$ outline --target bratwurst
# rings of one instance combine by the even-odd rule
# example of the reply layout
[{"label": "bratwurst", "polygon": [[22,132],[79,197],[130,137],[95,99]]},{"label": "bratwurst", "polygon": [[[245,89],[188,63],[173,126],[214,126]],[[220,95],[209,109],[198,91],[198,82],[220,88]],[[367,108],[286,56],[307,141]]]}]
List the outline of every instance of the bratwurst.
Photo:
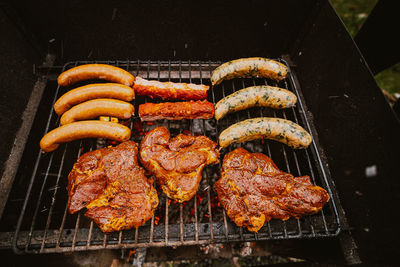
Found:
[{"label": "bratwurst", "polygon": [[199,100],[207,98],[207,92],[210,86],[200,84],[184,83],[165,82],[155,81],[154,80],[150,81],[139,77],[137,77],[135,83],[133,87],[137,95],[147,95],[152,98],[158,98],[174,100],[180,99],[183,100]]},{"label": "bratwurst", "polygon": [[49,132],[42,138],[40,142],[40,146],[43,152],[49,152],[54,151],[58,147],[60,143],[63,143],[85,138],[104,138],[113,140],[121,142],[129,140],[131,133],[129,128],[120,124],[112,122],[96,121],[81,121],[64,125],[57,128]]},{"label": "bratwurst", "polygon": [[239,77],[263,77],[268,78],[279,81],[285,78],[289,69],[283,64],[273,60],[266,58],[256,57],[251,58],[247,58],[237,59],[223,64],[218,67],[212,72],[211,79],[212,85],[217,85],[224,80],[228,80]]},{"label": "bratwurst", "polygon": [[135,97],[134,90],[130,87],[125,85],[114,83],[103,83],[99,84],[91,84],[84,86],[79,87],[69,91],[63,95],[58,99],[54,105],[54,109],[57,114],[61,115],[68,110],[73,106],[89,100],[100,98],[108,98],[117,99],[125,101],[132,101]]},{"label": "bratwurst", "polygon": [[62,115],[60,120],[60,124],[63,125],[77,121],[79,121],[96,118],[100,116],[105,116],[116,117],[122,119],[127,119],[131,118],[134,113],[134,106],[130,103],[118,100],[112,99],[95,99],[80,104],[73,107]]},{"label": "bratwurst", "polygon": [[232,143],[239,143],[264,138],[274,140],[285,144],[292,148],[298,149],[299,148],[306,148],[311,144],[312,138],[310,134],[298,124],[288,120],[277,118],[260,117],[262,118],[258,118],[248,119],[232,125],[223,131],[222,132],[219,137],[219,145],[222,147],[226,147]]},{"label": "bratwurst", "polygon": [[135,80],[134,76],[128,72],[120,68],[114,66],[103,64],[88,64],[75,67],[61,73],[57,80],[60,86],[69,86],[79,81],[94,79],[100,79],[118,83],[123,84],[128,86],[132,86]]},{"label": "bratwurst", "polygon": [[171,120],[194,119],[209,119],[213,118],[214,114],[214,105],[206,100],[201,101],[174,102],[158,103],[160,104],[151,103],[147,103],[139,105],[139,115],[142,121],[152,121],[164,119]]},{"label": "bratwurst", "polygon": [[253,86],[237,91],[234,93],[225,97],[218,102],[215,107],[215,118],[218,120],[222,118],[229,113],[236,112],[245,109],[253,107],[268,107],[276,109],[280,109],[292,107],[296,104],[297,100],[296,95],[289,91],[281,88],[269,86]]}]

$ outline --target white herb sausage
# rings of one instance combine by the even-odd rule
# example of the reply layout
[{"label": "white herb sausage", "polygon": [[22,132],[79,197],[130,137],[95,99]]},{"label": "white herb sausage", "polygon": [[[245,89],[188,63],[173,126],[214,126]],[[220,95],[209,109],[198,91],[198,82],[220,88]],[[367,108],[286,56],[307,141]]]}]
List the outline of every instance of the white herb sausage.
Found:
[{"label": "white herb sausage", "polygon": [[312,143],[312,137],[307,131],[297,124],[288,120],[277,118],[260,117],[262,118],[258,118],[248,119],[232,125],[223,131],[222,132],[219,137],[219,145],[222,147],[226,147],[232,143],[240,143],[257,139],[261,139],[264,138],[274,140],[285,144],[293,148],[306,148]]},{"label": "white herb sausage", "polygon": [[245,109],[257,106],[258,107],[269,107],[277,109],[280,109],[292,107],[296,104],[297,100],[296,95],[289,91],[281,88],[269,86],[256,86],[250,87],[236,91],[236,92],[225,97],[218,102],[215,107],[215,118],[218,120],[222,118],[229,113],[236,112]]},{"label": "white herb sausage", "polygon": [[279,81],[285,78],[289,69],[283,64],[273,60],[267,58],[255,57],[250,58],[245,58],[233,60],[225,63],[216,68],[212,73],[211,78],[212,85],[216,85],[220,83],[224,80],[228,80],[239,77],[264,77]]}]

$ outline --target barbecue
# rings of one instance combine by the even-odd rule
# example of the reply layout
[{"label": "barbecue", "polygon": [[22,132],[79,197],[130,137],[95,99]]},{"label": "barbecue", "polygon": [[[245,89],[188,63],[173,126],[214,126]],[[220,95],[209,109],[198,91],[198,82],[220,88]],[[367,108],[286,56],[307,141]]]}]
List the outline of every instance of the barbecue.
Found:
[{"label": "barbecue", "polygon": [[[92,255],[95,259],[105,252],[115,259],[137,263],[224,258],[236,263],[272,254],[290,261],[294,258],[327,264],[390,263],[395,257],[399,241],[394,208],[399,185],[396,168],[399,124],[376,84],[367,64],[328,1],[203,1],[199,2],[154,0],[146,2],[43,1],[28,3],[6,1],[0,8],[1,30],[6,42],[0,43],[1,54],[6,56],[0,63],[0,83],[3,89],[0,108],[2,148],[0,152],[0,247],[9,260],[17,261],[50,260]],[[289,189],[264,196],[281,207],[282,216],[275,216],[266,208],[252,220],[241,223],[240,218],[254,215],[230,209],[217,188],[224,173],[224,158],[238,149],[255,153],[279,169],[279,179],[272,175],[276,187]],[[121,146],[135,143],[138,147],[138,160],[130,177],[139,176],[147,189],[131,199],[127,195],[136,193],[134,184],[126,190],[111,183],[98,191],[98,201],[87,199],[78,209],[70,210],[69,201],[73,196],[68,178],[76,163],[101,151],[114,151],[116,160],[129,154]],[[141,144],[147,135],[160,128],[167,129],[170,143],[183,136],[185,140],[209,139],[210,154],[219,154],[211,160],[189,166],[196,179],[191,180],[191,187],[183,198],[174,197],[180,186],[178,182],[167,191],[163,185],[175,179],[173,169],[164,181],[142,161]],[[165,144],[163,156],[190,150],[194,161],[203,156],[204,150],[188,146],[176,148]],[[139,220],[114,224],[102,221],[103,215],[95,209],[101,207],[115,218],[122,218],[126,212]],[[292,187],[312,193],[314,202],[304,197],[291,197]],[[151,195],[143,214],[134,208],[147,193]],[[120,195],[126,202],[115,205],[110,197]],[[246,200],[250,195],[239,190],[240,194],[234,201]],[[157,147],[152,143],[146,149]],[[242,181],[236,176],[234,183]],[[104,157],[97,161],[104,164]],[[112,261],[104,260],[105,266]]]},{"label": "barbecue", "polygon": [[[51,252],[101,248],[118,248],[184,245],[189,244],[207,244],[217,241],[223,242],[244,240],[248,241],[263,240],[271,240],[284,238],[325,237],[335,236],[340,233],[341,225],[335,201],[331,199],[321,212],[304,219],[290,219],[286,221],[271,220],[255,234],[236,226],[228,217],[218,201],[212,186],[219,176],[220,165],[205,167],[202,173],[203,177],[198,190],[194,190],[190,195],[199,194],[203,200],[198,204],[197,197],[185,203],[170,203],[161,196],[160,203],[153,216],[144,226],[131,230],[122,231],[106,235],[101,232],[92,221],[87,221],[78,213],[74,224],[70,224],[70,215],[65,213],[61,216],[63,209],[56,211],[55,206],[57,199],[62,193],[66,182],[62,174],[70,171],[70,161],[75,161],[78,155],[84,153],[88,149],[96,149],[97,145],[86,140],[63,144],[50,158],[62,158],[59,162],[52,160],[43,165],[44,157],[40,152],[35,161],[43,167],[32,174],[31,181],[35,183],[37,174],[43,173],[44,177],[50,178],[46,170],[56,173],[57,183],[53,185],[58,188],[53,206],[48,214],[43,231],[42,239],[35,243],[36,238],[24,239],[18,223],[15,236],[16,250],[24,247],[29,251]],[[193,120],[179,121],[163,120],[149,123],[141,122],[139,117],[132,119],[129,128],[133,129],[132,139],[139,143],[147,133],[158,126],[165,126],[175,136],[180,133],[190,133],[196,135],[204,135],[216,140],[222,130],[237,122],[257,116],[269,116],[288,119],[307,127],[307,119],[304,115],[300,88],[294,83],[295,71],[289,71],[287,79],[279,83],[263,78],[252,78],[232,80],[225,83],[223,89],[211,87],[210,101],[215,104],[220,98],[250,85],[270,85],[282,87],[296,94],[299,102],[298,106],[278,111],[271,109],[256,108],[251,113],[249,109],[230,114],[217,122],[210,120]],[[322,163],[318,163],[320,155],[314,143],[309,150],[293,151],[280,144],[260,140],[241,144],[252,152],[263,152],[283,164],[288,172],[296,171],[298,175],[310,175],[313,183],[322,186],[332,195]],[[182,68],[188,72],[185,80],[190,83],[203,84],[210,76],[213,69],[222,62],[172,62],[131,61],[127,62],[99,62],[103,64],[111,64],[129,71],[133,69],[134,76],[144,71],[148,79],[153,79],[164,74],[168,75],[165,80],[179,82],[183,79]],[[43,198],[32,201],[32,197],[44,195],[44,186],[39,193],[27,192],[25,209],[37,211],[29,217],[37,230],[38,224],[39,206]],[[56,115],[52,111],[48,118],[48,129],[57,127]],[[138,96],[135,99],[135,108],[142,103],[150,101],[150,97]],[[89,62],[74,62],[65,65],[63,71]],[[58,234],[51,229],[52,221],[58,222]],[[60,86],[54,90],[54,102],[59,98]],[[150,74],[149,68],[160,70],[155,77]],[[236,146],[231,146],[221,151],[223,155]],[[41,234],[32,230],[29,236]],[[73,229],[75,235],[65,235]],[[20,222],[27,216],[22,212]],[[284,60],[278,59],[283,64],[290,68]],[[197,216],[190,216],[191,208]],[[37,207],[30,207],[30,203],[36,203]],[[205,210],[201,218],[198,211]],[[154,224],[158,216],[158,225]],[[178,79],[170,78],[178,75]]]}]

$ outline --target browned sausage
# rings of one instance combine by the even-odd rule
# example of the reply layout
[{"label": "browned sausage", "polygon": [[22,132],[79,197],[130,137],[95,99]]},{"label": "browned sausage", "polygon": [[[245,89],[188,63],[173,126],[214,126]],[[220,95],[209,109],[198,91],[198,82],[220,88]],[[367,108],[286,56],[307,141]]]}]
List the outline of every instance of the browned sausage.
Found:
[{"label": "browned sausage", "polygon": [[135,78],[132,74],[120,68],[114,66],[103,64],[87,64],[75,67],[61,73],[58,78],[58,84],[61,86],[68,86],[82,80],[99,79],[106,80],[122,84],[129,86],[133,85]]},{"label": "browned sausage", "polygon": [[164,82],[157,81],[151,80],[151,81],[138,77],[137,76],[133,88],[137,95],[147,95],[153,98],[158,98],[176,100],[176,99],[189,100],[198,100],[207,98],[207,91],[209,90],[209,86],[201,84],[184,83]]},{"label": "browned sausage", "polygon": [[58,99],[54,105],[54,109],[57,114],[60,115],[67,111],[73,106],[86,101],[99,98],[109,98],[122,100],[127,101],[131,101],[135,98],[134,90],[128,86],[115,83],[103,83],[101,84],[91,84],[77,88],[67,92]]},{"label": "browned sausage", "polygon": [[69,110],[63,114],[60,120],[60,124],[63,125],[77,121],[92,119],[101,116],[107,116],[116,117],[122,119],[129,119],[134,113],[134,106],[130,103],[119,100],[111,99],[95,99],[80,104],[73,107]]},{"label": "browned sausage", "polygon": [[142,121],[152,121],[164,119],[171,120],[194,119],[211,119],[214,115],[214,105],[206,100],[202,101],[175,102],[168,102],[156,104],[154,103],[147,103],[139,105],[139,115]]},{"label": "browned sausage", "polygon": [[43,152],[50,152],[56,150],[60,143],[70,142],[74,140],[88,138],[104,138],[113,140],[121,142],[129,140],[131,133],[129,128],[118,123],[111,122],[95,121],[81,121],[64,125],[57,128],[49,132],[42,138],[40,142],[40,146]]}]

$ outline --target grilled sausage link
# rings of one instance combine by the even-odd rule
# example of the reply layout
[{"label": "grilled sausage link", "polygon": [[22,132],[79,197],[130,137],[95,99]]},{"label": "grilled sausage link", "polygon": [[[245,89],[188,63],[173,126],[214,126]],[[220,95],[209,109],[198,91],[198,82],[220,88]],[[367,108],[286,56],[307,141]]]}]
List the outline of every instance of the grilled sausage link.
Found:
[{"label": "grilled sausage link", "polygon": [[281,88],[269,86],[254,86],[239,90],[232,94],[225,97],[218,102],[215,107],[215,118],[218,120],[222,118],[229,113],[236,112],[245,109],[257,106],[258,107],[269,107],[277,109],[281,109],[286,108],[293,107],[297,101],[296,95],[289,91]]},{"label": "grilled sausage link", "polygon": [[297,124],[291,121],[283,119],[262,117],[263,118],[258,118],[248,119],[232,125],[222,132],[219,137],[219,145],[222,147],[226,147],[232,143],[239,143],[264,138],[274,140],[285,144],[292,148],[306,148],[312,143],[312,137],[307,131]]},{"label": "grilled sausage link", "polygon": [[73,106],[89,100],[100,98],[108,98],[117,99],[125,101],[131,101],[135,98],[134,90],[130,87],[125,85],[114,83],[104,83],[102,84],[91,84],[84,86],[76,88],[66,93],[59,98],[54,105],[54,109],[57,114],[61,115],[68,110]]},{"label": "grilled sausage link", "polygon": [[211,78],[212,85],[216,85],[220,83],[224,80],[228,80],[239,77],[263,77],[268,78],[279,81],[285,78],[289,69],[283,64],[273,60],[266,58],[256,57],[251,58],[246,58],[238,59],[231,61],[225,63],[216,68],[212,73]]},{"label": "grilled sausage link", "polygon": [[153,121],[163,119],[171,120],[192,119],[211,119],[214,115],[214,105],[205,100],[203,101],[175,102],[176,103],[169,102],[157,104],[152,103],[148,103],[139,105],[139,115],[142,121]]},{"label": "grilled sausage link", "polygon": [[103,64],[88,64],[84,65],[81,65],[67,70],[60,74],[57,80],[60,86],[69,86],[79,81],[85,80],[96,79],[101,79],[123,84],[128,86],[132,86],[135,80],[134,76],[128,72],[120,68],[114,66]]},{"label": "grilled sausage link", "polygon": [[120,124],[112,122],[94,121],[81,121],[64,125],[57,128],[49,132],[42,138],[40,142],[40,146],[43,152],[50,152],[56,150],[60,143],[70,142],[74,140],[86,138],[104,138],[113,140],[121,142],[129,140],[131,133],[129,128]]},{"label": "grilled sausage link", "polygon": [[209,90],[209,86],[189,83],[190,84],[184,83],[162,82],[156,81],[149,81],[143,78],[137,77],[135,83],[133,87],[137,95],[147,95],[153,98],[159,98],[173,100],[199,100],[207,98],[207,91]]},{"label": "grilled sausage link", "polygon": [[116,117],[122,119],[129,119],[134,113],[134,106],[131,104],[123,101],[112,99],[95,99],[80,104],[73,107],[69,110],[63,114],[60,120],[60,124],[63,125],[77,121],[92,119],[101,116],[105,116]]}]

